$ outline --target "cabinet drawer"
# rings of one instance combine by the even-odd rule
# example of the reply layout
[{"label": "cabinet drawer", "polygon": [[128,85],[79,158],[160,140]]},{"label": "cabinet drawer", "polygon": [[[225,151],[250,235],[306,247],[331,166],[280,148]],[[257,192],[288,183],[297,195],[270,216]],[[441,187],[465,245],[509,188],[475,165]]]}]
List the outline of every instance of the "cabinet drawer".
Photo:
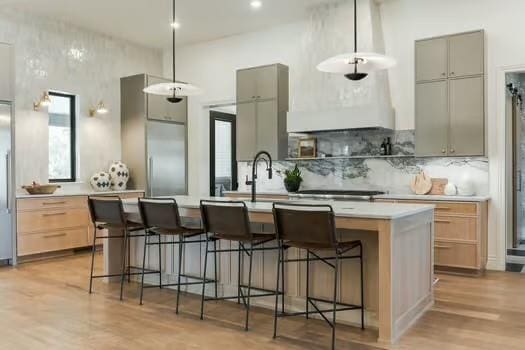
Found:
[{"label": "cabinet drawer", "polygon": [[17,210],[38,210],[43,209],[66,208],[87,208],[87,197],[83,196],[73,196],[69,197],[53,197],[33,199],[17,199]]},{"label": "cabinet drawer", "polygon": [[83,247],[89,245],[88,240],[87,227],[79,228],[68,230],[40,233],[27,233],[18,235],[18,256],[22,256],[48,252]]},{"label": "cabinet drawer", "polygon": [[447,242],[436,240],[434,247],[434,257],[435,265],[440,266],[467,268],[475,269],[479,268],[478,263],[477,248],[476,244],[461,243],[453,242]]},{"label": "cabinet drawer", "polygon": [[17,223],[18,227],[17,231],[23,233],[41,231],[48,231],[73,227],[86,226],[89,224],[89,214],[87,209],[67,209],[65,210],[57,209],[52,210],[32,211],[24,212],[19,212],[17,216]]},{"label": "cabinet drawer", "polygon": [[477,240],[477,218],[471,217],[463,217],[441,216],[436,216],[434,221],[435,223],[435,235],[436,239],[455,239],[475,241]]},{"label": "cabinet drawer", "polygon": [[456,214],[477,215],[477,203],[455,202],[427,201],[417,200],[415,201],[398,201],[401,203],[426,204],[433,204],[436,206],[435,211],[435,215],[437,216],[441,215]]}]

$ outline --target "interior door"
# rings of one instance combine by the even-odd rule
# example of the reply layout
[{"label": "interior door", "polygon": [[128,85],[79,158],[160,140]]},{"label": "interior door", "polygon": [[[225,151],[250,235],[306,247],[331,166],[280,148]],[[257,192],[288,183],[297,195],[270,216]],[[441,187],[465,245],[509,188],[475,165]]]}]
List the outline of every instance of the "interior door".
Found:
[{"label": "interior door", "polygon": [[232,114],[215,111],[210,111],[210,196],[222,196],[223,191],[231,191],[238,189],[237,176],[236,143],[236,116]]},{"label": "interior door", "polygon": [[11,146],[11,105],[0,103],[0,190],[0,260],[8,259],[12,259],[12,185],[11,187],[12,175]]},{"label": "interior door", "polygon": [[147,191],[149,196],[164,196],[183,195],[187,194],[186,151],[186,129],[185,125],[167,122],[155,121],[149,121],[147,125],[148,172],[148,187]]}]

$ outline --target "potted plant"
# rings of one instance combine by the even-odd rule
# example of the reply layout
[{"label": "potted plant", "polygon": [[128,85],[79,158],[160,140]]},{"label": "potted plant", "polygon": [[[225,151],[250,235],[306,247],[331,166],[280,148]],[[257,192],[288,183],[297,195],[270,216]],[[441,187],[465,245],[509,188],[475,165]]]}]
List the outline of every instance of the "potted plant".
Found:
[{"label": "potted plant", "polygon": [[301,183],[303,179],[301,175],[301,171],[299,170],[297,165],[296,164],[293,170],[285,170],[285,174],[284,183],[285,187],[288,192],[296,192],[299,190]]}]

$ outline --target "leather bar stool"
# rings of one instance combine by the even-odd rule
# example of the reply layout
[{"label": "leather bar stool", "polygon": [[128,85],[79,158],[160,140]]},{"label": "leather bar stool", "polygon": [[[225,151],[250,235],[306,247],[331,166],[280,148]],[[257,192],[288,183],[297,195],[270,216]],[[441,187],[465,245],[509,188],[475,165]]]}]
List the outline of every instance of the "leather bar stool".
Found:
[{"label": "leather bar stool", "polygon": [[[245,203],[241,201],[222,201],[202,200],[200,205],[201,211],[201,215],[207,237],[204,267],[204,277],[206,276],[208,253],[212,253],[235,252],[239,253],[238,276],[238,295],[234,296],[208,297],[205,296],[205,283],[202,284],[201,307],[201,319],[203,319],[204,311],[204,302],[210,300],[230,300],[237,299],[239,304],[241,299],[246,310],[245,326],[245,330],[249,330],[250,299],[254,297],[264,297],[275,295],[275,291],[252,287],[252,275],[253,255],[255,251],[276,250],[277,247],[267,247],[261,246],[265,243],[275,240],[275,234],[261,233],[256,233],[251,230],[247,207]],[[240,248],[236,249],[216,249],[210,250],[208,242],[215,243],[220,240],[238,242]],[[249,256],[248,279],[248,284],[243,286],[242,270],[241,266],[245,256]],[[217,265],[215,265],[215,278],[217,281]],[[258,293],[254,295],[251,294],[252,289]],[[243,289],[247,289],[246,296]],[[241,259],[241,250],[243,254]],[[214,294],[217,295],[217,289]]]},{"label": "leather bar stool", "polygon": [[[132,275],[138,275],[138,272],[131,272],[130,259],[130,238],[144,237],[144,233],[138,234],[135,233],[144,230],[143,225],[129,220],[124,212],[122,202],[119,197],[111,196],[91,196],[87,199],[92,222],[94,227],[93,242],[92,248],[91,265],[89,293],[92,293],[93,279],[98,278],[120,277],[120,300],[123,300],[123,289],[125,276],[128,275],[128,282]],[[121,258],[122,260],[121,267],[121,274],[93,275],[94,271],[94,260],[96,249],[96,241],[105,239],[123,239]],[[123,233],[119,235],[109,235],[101,236],[97,235],[97,230],[106,230],[118,230]]]},{"label": "leather bar stool", "polygon": [[[274,325],[274,339],[277,334],[277,317],[296,316],[302,315],[307,317],[314,312],[318,314],[332,327],[332,349],[335,349],[336,323],[336,313],[340,311],[361,310],[361,328],[364,329],[364,294],[363,271],[363,249],[362,242],[358,240],[348,241],[338,241],[334,213],[330,205],[279,203],[273,203],[273,211],[275,227],[279,248],[279,256],[277,270],[277,284],[275,298]],[[284,311],[278,312],[279,284],[279,271],[286,263],[306,262],[306,311],[290,313]],[[360,259],[360,279],[361,305],[343,303],[337,302],[337,291],[339,287],[340,268],[339,263],[347,259]],[[309,267],[311,261],[320,261],[334,269],[333,300],[326,300],[310,296],[310,274]],[[285,259],[284,251],[291,247],[306,250],[307,255],[306,259],[302,258],[294,259]],[[317,303],[327,303],[332,304],[332,308],[324,309]],[[320,256],[319,251],[333,252],[332,256]],[[345,254],[357,249],[359,254],[345,255]],[[324,313],[333,313],[331,321]],[[284,279],[282,279],[282,290],[284,293]],[[309,304],[313,307],[313,311],[309,311]]]},{"label": "leather bar stool", "polygon": [[[177,286],[176,309],[177,315],[179,310],[179,302],[181,286],[195,285],[203,283],[216,283],[216,280],[206,280],[197,276],[191,276],[182,274],[182,258],[184,246],[188,244],[200,244],[206,242],[206,239],[194,239],[204,234],[204,230],[200,228],[192,228],[182,225],[177,204],[176,199],[162,199],[146,198],[144,199],[139,199],[139,208],[146,235],[144,242],[144,247],[140,299],[140,304],[143,305],[143,298],[146,252],[148,246],[157,245],[159,249],[159,286],[152,285],[147,287],[160,287]],[[164,245],[178,245],[179,256],[178,257],[178,266],[177,283],[167,284],[162,284],[162,262],[161,247]],[[173,237],[172,241],[162,240],[162,237]],[[156,243],[149,240],[153,237],[157,237]],[[183,276],[186,280],[184,282],[180,281]]]}]

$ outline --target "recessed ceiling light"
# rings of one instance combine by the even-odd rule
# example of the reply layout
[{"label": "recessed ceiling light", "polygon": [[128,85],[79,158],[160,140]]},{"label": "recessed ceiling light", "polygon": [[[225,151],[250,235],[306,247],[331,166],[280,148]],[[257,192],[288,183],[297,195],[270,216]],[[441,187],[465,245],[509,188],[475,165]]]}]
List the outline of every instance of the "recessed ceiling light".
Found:
[{"label": "recessed ceiling light", "polygon": [[250,4],[252,8],[257,9],[261,7],[262,5],[262,1],[258,0],[252,0]]},{"label": "recessed ceiling light", "polygon": [[171,24],[172,28],[177,29],[181,28],[180,27],[180,23],[175,21],[176,22],[174,22]]}]

